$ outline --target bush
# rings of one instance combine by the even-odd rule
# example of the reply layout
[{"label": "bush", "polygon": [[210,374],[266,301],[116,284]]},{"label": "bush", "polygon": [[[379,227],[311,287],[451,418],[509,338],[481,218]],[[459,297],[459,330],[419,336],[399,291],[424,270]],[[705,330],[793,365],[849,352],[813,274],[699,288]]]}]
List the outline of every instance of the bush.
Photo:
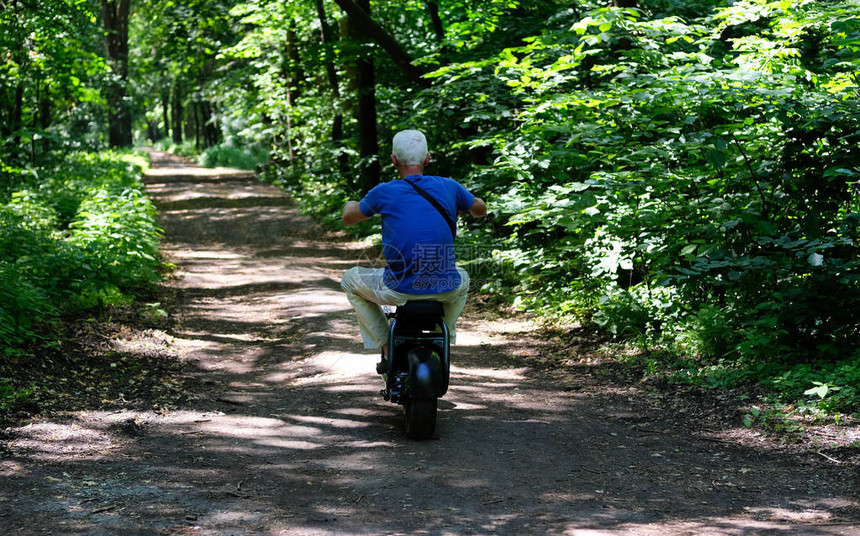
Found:
[{"label": "bush", "polygon": [[239,147],[232,145],[223,144],[207,148],[200,156],[198,160],[201,165],[208,168],[221,167],[229,167],[247,170],[254,170],[268,159],[268,150],[260,146],[245,146]]},{"label": "bush", "polygon": [[19,402],[29,399],[32,395],[32,389],[27,388],[23,389],[17,389],[5,379],[0,379],[0,411],[6,411]]},{"label": "bush", "polygon": [[792,401],[805,400],[804,406],[831,414],[860,412],[860,354],[852,358],[832,363],[820,363],[812,364],[804,363],[787,366],[764,367],[760,373],[761,382],[771,387],[777,399],[783,401]]},{"label": "bush", "polygon": [[16,356],[24,352],[29,345],[37,341],[47,341],[46,333],[52,332],[56,326],[59,312],[48,291],[35,285],[16,265],[0,260],[0,344],[4,349],[4,354],[0,355],[0,359]]},{"label": "bush", "polygon": [[7,356],[27,353],[32,345],[49,341],[55,334],[61,316],[131,302],[135,293],[158,278],[158,241],[161,231],[156,227],[154,206],[143,195],[141,177],[146,161],[138,156],[120,153],[76,154],[70,155],[59,168],[40,170],[38,183],[26,185],[9,195],[8,202],[0,206],[0,295],[0,341]]},{"label": "bush", "polygon": [[170,138],[162,138],[153,144],[157,150],[174,154],[185,157],[194,158],[200,155],[194,140],[186,140],[178,144],[174,143]]}]

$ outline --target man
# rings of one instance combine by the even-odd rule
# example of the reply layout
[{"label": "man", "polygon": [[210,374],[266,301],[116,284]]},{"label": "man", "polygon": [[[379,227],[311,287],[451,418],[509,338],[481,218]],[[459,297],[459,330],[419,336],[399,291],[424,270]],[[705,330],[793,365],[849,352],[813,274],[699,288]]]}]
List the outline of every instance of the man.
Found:
[{"label": "man", "polygon": [[[456,265],[453,248],[456,217],[459,212],[467,212],[478,218],[486,215],[486,204],[453,179],[423,175],[423,170],[431,160],[424,134],[416,130],[405,130],[394,135],[391,159],[401,179],[377,185],[360,201],[348,201],[344,207],[342,219],[345,225],[353,225],[380,213],[382,219],[382,241],[386,265],[384,269],[353,267],[344,274],[341,284],[357,314],[360,332],[366,349],[381,349],[383,356],[387,356],[389,323],[380,305],[401,305],[412,299],[432,299],[443,303],[445,313],[444,320],[449,329],[451,344],[456,340],[455,324],[465,305],[469,284],[469,277],[465,270]],[[436,206],[424,196],[434,199]]]}]

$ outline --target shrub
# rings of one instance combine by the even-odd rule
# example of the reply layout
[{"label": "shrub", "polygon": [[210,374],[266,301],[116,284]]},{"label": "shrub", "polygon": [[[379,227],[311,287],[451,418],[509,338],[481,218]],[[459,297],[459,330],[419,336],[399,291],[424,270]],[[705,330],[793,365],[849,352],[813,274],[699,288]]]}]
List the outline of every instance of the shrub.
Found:
[{"label": "shrub", "polygon": [[130,302],[137,291],[157,279],[159,230],[156,226],[154,206],[142,194],[141,174],[147,162],[138,156],[120,153],[70,154],[58,168],[40,170],[38,183],[24,185],[8,196],[8,202],[0,206],[0,330],[0,341],[7,357],[27,353],[32,344],[48,342],[55,334],[61,315]]},{"label": "shrub", "polygon": [[212,168],[217,167],[229,167],[248,170],[254,170],[268,159],[268,150],[260,146],[244,146],[240,147],[233,145],[222,144],[208,148],[201,154],[198,160],[201,166]]}]

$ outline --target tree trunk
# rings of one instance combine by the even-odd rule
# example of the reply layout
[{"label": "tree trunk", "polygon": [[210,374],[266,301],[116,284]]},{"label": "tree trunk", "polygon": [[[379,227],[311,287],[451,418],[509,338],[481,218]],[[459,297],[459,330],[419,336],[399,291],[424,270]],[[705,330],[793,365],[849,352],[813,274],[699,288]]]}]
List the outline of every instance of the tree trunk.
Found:
[{"label": "tree trunk", "polygon": [[[375,94],[375,76],[373,63],[371,59],[360,57],[356,63],[357,103],[356,116],[358,124],[358,141],[360,162],[360,183],[362,195],[366,193],[380,182],[380,164],[378,156],[379,149],[377,127],[377,116]],[[365,31],[367,26],[362,17],[353,17],[350,13],[349,20],[350,33],[353,38],[361,39],[369,37]],[[361,10],[369,20],[370,5],[369,0],[359,0],[361,4]]]},{"label": "tree trunk", "polygon": [[151,120],[147,120],[147,137],[150,142],[154,142],[160,139],[160,134],[157,123]]},{"label": "tree trunk", "polygon": [[[323,0],[316,0],[316,4],[320,27],[321,41],[325,50],[325,67],[328,83],[332,94],[334,111],[331,133],[331,139],[334,146],[340,148],[343,138],[343,116],[339,80],[330,45],[335,41],[327,20]],[[348,156],[342,149],[338,155],[339,168],[342,173],[347,173],[348,165]]]},{"label": "tree trunk", "polygon": [[366,193],[380,182],[380,163],[378,155],[379,151],[377,124],[377,116],[375,94],[375,77],[373,63],[369,60],[360,60],[358,66],[358,99],[357,114],[359,141],[359,151],[362,162],[360,169],[362,193]]},{"label": "tree trunk", "polygon": [[50,126],[52,122],[51,117],[52,102],[51,99],[52,88],[50,84],[45,86],[41,94],[40,109],[40,126],[42,130],[47,130]]},{"label": "tree trunk", "polygon": [[8,103],[12,100],[10,97],[6,86],[0,86],[0,136],[4,139],[8,137],[10,133],[11,123],[11,116],[12,110]]},{"label": "tree trunk", "polygon": [[195,150],[199,153],[201,149],[201,132],[200,109],[200,102],[193,102],[194,122],[194,130],[195,146]]},{"label": "tree trunk", "polygon": [[17,152],[20,141],[20,131],[23,125],[23,118],[25,89],[23,82],[29,69],[29,49],[23,24],[25,19],[26,6],[19,10],[19,4],[18,0],[14,0],[4,8],[10,10],[7,15],[12,23],[3,28],[4,37],[9,39],[10,50],[3,49],[8,54],[12,54],[12,60],[18,67],[18,74],[6,79],[9,83],[10,100],[6,100],[7,97],[5,83],[3,92],[2,111],[5,121],[0,122],[0,130],[3,140],[11,138],[11,149],[13,154]]},{"label": "tree trunk", "polygon": [[183,110],[181,93],[178,81],[174,85],[171,99],[172,105],[172,139],[174,143],[178,145],[182,143],[183,139],[182,125],[183,121]]},{"label": "tree trunk", "polygon": [[[30,162],[35,165],[36,161],[36,143],[35,136],[31,136],[30,143]],[[35,82],[35,99],[37,103],[41,103],[41,80],[37,79]],[[35,132],[38,127],[38,120],[39,122],[38,112],[31,114],[31,130]]]},{"label": "tree trunk", "polygon": [[211,147],[217,145],[219,141],[219,131],[217,127],[213,122],[212,117],[212,104],[208,101],[203,101],[201,104],[201,111],[205,145],[207,147]]},{"label": "tree trunk", "polygon": [[298,38],[295,29],[295,23],[291,22],[290,27],[287,33],[285,64],[282,68],[282,72],[287,78],[290,88],[288,101],[290,106],[294,106],[298,101],[304,76],[301,67],[298,43]]},{"label": "tree trunk", "polygon": [[212,145],[218,145],[222,140],[222,132],[217,121],[217,106],[214,106],[209,102],[207,108],[209,111],[209,119],[206,121],[209,126],[211,135]]},{"label": "tree trunk", "polygon": [[296,160],[295,142],[293,133],[292,116],[292,110],[297,104],[304,76],[300,67],[300,61],[298,39],[295,29],[295,22],[292,21],[288,29],[282,57],[281,59],[280,76],[285,82],[288,109],[286,115],[286,131],[283,138],[286,143],[288,161]]},{"label": "tree trunk", "polygon": [[44,86],[41,92],[39,108],[39,126],[43,133],[42,146],[42,152],[47,153],[50,149],[50,138],[46,135],[46,131],[51,127],[51,116],[52,102],[51,97],[52,89],[50,84]]},{"label": "tree trunk", "polygon": [[431,23],[437,38],[440,41],[444,40],[445,34],[443,25],[439,13],[438,1],[426,1],[425,4],[431,18]]},{"label": "tree trunk", "polygon": [[170,116],[169,112],[170,104],[170,92],[166,77],[162,76],[162,118],[164,130],[164,137],[168,136],[170,132]]},{"label": "tree trunk", "polygon": [[114,73],[114,78],[109,85],[106,93],[108,108],[109,132],[109,144],[113,147],[132,146],[132,129],[131,112],[126,102],[126,90],[128,82],[128,56],[129,52],[128,35],[130,0],[102,0],[102,12],[107,33],[106,42],[107,61]]},{"label": "tree trunk", "polygon": [[191,140],[194,136],[194,125],[192,116],[194,111],[194,102],[190,103],[191,109],[185,111],[184,134],[185,140]]},{"label": "tree trunk", "polygon": [[11,127],[11,134],[14,136],[13,141],[13,145],[17,146],[21,142],[19,132],[23,125],[23,113],[24,87],[20,82],[16,85],[14,104],[11,113],[10,123]]},{"label": "tree trunk", "polygon": [[334,42],[333,36],[326,17],[323,0],[316,0],[316,4],[320,27],[321,41],[326,51],[326,56],[325,67],[329,85],[335,98],[340,98],[337,73],[328,45]]}]

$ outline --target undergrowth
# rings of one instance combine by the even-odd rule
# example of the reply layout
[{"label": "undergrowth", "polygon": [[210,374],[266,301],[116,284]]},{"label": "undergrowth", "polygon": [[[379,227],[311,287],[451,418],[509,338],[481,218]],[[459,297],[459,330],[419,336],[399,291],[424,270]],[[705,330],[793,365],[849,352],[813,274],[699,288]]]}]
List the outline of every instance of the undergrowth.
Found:
[{"label": "undergrowth", "polygon": [[142,172],[148,164],[142,156],[128,152],[71,153],[56,167],[38,169],[22,176],[0,201],[0,332],[0,367],[24,365],[38,348],[55,347],[59,344],[59,328],[64,318],[133,302],[138,293],[159,279],[160,263],[158,249],[161,230],[155,225],[155,208],[143,194]]},{"label": "undergrowth", "polygon": [[196,160],[201,166],[209,168],[220,167],[226,167],[247,170],[256,170],[269,159],[269,151],[262,143],[241,143],[225,142],[203,149],[198,148],[193,140],[187,140],[178,144],[166,137],[153,143],[155,149]]}]

